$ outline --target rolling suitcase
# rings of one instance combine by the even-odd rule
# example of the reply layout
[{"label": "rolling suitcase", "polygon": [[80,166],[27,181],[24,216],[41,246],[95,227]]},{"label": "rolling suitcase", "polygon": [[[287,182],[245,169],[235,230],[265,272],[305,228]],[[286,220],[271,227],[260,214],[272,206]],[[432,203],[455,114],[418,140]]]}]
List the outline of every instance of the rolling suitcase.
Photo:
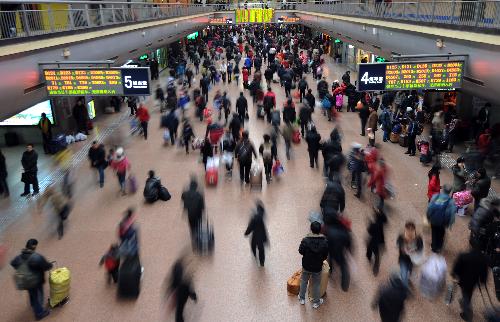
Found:
[{"label": "rolling suitcase", "polygon": [[69,270],[65,267],[61,267],[54,270],[50,272],[49,279],[50,291],[49,304],[51,308],[64,304],[68,301],[69,297],[70,286],[71,278],[71,274]]},{"label": "rolling suitcase", "polygon": [[7,146],[10,147],[19,145],[19,138],[17,134],[13,132],[9,132],[4,134],[6,147]]},{"label": "rolling suitcase", "polygon": [[408,145],[408,136],[406,135],[400,135],[399,138],[399,145],[403,147],[407,147]]},{"label": "rolling suitcase", "polygon": [[210,168],[208,169],[207,170],[205,176],[206,185],[209,186],[216,186],[218,182],[218,169],[216,168]]},{"label": "rolling suitcase", "polygon": [[140,291],[141,265],[138,257],[129,257],[124,260],[119,269],[118,284],[118,295],[122,297],[138,298]]},{"label": "rolling suitcase", "polygon": [[65,149],[66,149],[67,145],[66,137],[63,133],[59,135],[55,136],[49,143],[48,147],[49,151],[47,151],[51,154],[55,154]]},{"label": "rolling suitcase", "polygon": [[196,251],[202,254],[206,254],[212,252],[214,248],[214,232],[213,225],[209,224],[208,221],[204,223],[200,222],[198,230],[196,237]]}]

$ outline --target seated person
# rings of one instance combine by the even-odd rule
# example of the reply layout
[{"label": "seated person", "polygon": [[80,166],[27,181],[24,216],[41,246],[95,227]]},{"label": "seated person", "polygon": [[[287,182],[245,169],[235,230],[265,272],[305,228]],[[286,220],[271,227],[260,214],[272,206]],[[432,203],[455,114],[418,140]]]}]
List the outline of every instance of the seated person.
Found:
[{"label": "seated person", "polygon": [[160,198],[160,191],[162,187],[160,179],[157,177],[155,177],[155,173],[152,169],[148,173],[148,177],[146,181],[144,190],[143,194],[145,199],[147,203],[152,203],[156,201]]}]

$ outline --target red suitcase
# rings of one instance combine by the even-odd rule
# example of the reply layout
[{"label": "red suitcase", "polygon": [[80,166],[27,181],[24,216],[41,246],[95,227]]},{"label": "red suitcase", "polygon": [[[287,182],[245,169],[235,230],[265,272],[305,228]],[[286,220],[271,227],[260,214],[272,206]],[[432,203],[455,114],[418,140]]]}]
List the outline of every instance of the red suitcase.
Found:
[{"label": "red suitcase", "polygon": [[207,169],[205,177],[206,185],[209,186],[216,186],[218,182],[218,169],[216,168],[210,168],[208,169]]}]

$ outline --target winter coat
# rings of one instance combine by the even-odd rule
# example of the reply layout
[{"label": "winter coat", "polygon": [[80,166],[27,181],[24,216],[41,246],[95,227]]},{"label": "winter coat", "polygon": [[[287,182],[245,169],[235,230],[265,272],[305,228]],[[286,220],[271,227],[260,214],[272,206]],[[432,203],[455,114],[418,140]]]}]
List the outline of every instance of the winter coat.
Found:
[{"label": "winter coat", "polygon": [[387,222],[387,218],[385,214],[381,213],[376,216],[376,217],[375,221],[370,222],[369,226],[368,226],[367,230],[369,237],[368,243],[375,246],[381,245],[385,244],[384,230],[384,226]]},{"label": "winter coat", "polygon": [[467,290],[472,290],[480,283],[484,285],[487,281],[488,273],[488,259],[484,254],[477,250],[472,250],[468,252],[460,254],[457,258],[454,264],[452,271],[452,276],[459,280],[459,285],[463,288]]},{"label": "winter coat", "polygon": [[259,244],[264,244],[268,242],[267,232],[264,221],[264,210],[259,207],[252,217],[250,221],[244,234],[246,236],[252,233],[252,243]]},{"label": "winter coat", "polygon": [[477,180],[473,186],[472,189],[471,193],[475,200],[480,200],[488,196],[489,191],[491,184],[491,180],[486,174],[485,176]]},{"label": "winter coat", "polygon": [[203,211],[205,207],[204,198],[203,196],[197,189],[198,186],[196,182],[192,181],[190,185],[189,189],[183,192],[181,196],[181,200],[182,200],[184,204],[184,208],[187,212],[188,218],[191,223],[198,222],[201,220]]},{"label": "winter coat", "polygon": [[20,255],[16,256],[10,263],[13,268],[16,269],[25,261],[28,260],[28,265],[32,272],[38,275],[39,285],[43,285],[45,281],[45,271],[52,269],[53,265],[49,262],[41,255],[32,250],[28,249],[23,249]]},{"label": "winter coat", "polygon": [[378,121],[378,116],[376,111],[372,111],[369,115],[367,123],[367,128],[371,128],[373,131],[377,131]]},{"label": "winter coat", "polygon": [[[435,195],[432,197],[427,210],[427,217],[430,223],[437,221],[437,222],[441,221],[440,218],[434,216],[445,216],[443,217],[449,219],[443,223],[445,227],[451,227],[455,220],[455,215],[457,211],[455,203],[453,199],[449,196],[445,194],[441,193]],[[440,213],[436,211],[432,211],[434,202],[439,198],[449,198],[447,206],[444,212]]]},{"label": "winter coat", "polygon": [[327,227],[327,238],[328,242],[329,254],[334,260],[340,263],[345,262],[345,255],[346,251],[351,251],[352,242],[352,238],[350,232],[346,230],[344,226],[337,222],[335,224]]},{"label": "winter coat", "polygon": [[37,172],[37,165],[38,155],[35,150],[31,150],[33,151],[27,151],[23,152],[22,158],[21,160],[22,166],[25,172]]},{"label": "winter coat", "polygon": [[101,144],[96,148],[91,147],[89,150],[88,156],[90,160],[91,164],[92,167],[97,168],[104,166],[106,163],[106,153],[103,145]]},{"label": "winter coat", "polygon": [[345,191],[340,182],[336,180],[331,181],[329,180],[326,185],[326,187],[320,202],[320,206],[324,213],[326,213],[330,210],[334,210],[337,212],[343,212],[345,208]]},{"label": "winter coat", "polygon": [[472,233],[479,235],[483,235],[486,228],[494,221],[495,215],[493,207],[489,199],[484,199],[480,201],[479,206],[475,211],[469,223],[469,228]]},{"label": "winter coat", "polygon": [[370,187],[375,187],[375,191],[377,195],[383,198],[386,198],[387,194],[385,187],[385,185],[387,170],[384,166],[380,166],[375,167],[374,173],[371,176],[369,181],[368,182],[367,186]]},{"label": "winter coat", "polygon": [[429,200],[431,199],[433,195],[441,193],[440,192],[440,180],[438,176],[437,175],[433,175],[429,180],[428,186],[428,190],[427,195]]},{"label": "winter coat", "polygon": [[111,167],[118,173],[122,173],[120,174],[126,173],[130,166],[130,164],[127,157],[122,158],[124,159],[118,161],[114,160],[111,161]]},{"label": "winter coat", "polygon": [[391,278],[388,284],[380,288],[377,294],[374,304],[378,306],[381,319],[382,322],[400,322],[404,308],[405,301],[408,296],[408,289],[404,285],[400,278]]},{"label": "winter coat", "polygon": [[161,183],[160,179],[156,177],[147,178],[144,189],[143,194],[144,197],[147,202],[153,202],[159,199],[159,192],[162,186]]},{"label": "winter coat", "polygon": [[296,119],[296,112],[294,107],[292,107],[286,106],[283,110],[283,119],[285,123],[288,122],[293,123]]},{"label": "winter coat", "polygon": [[312,234],[312,233],[303,238],[299,247],[299,253],[303,255],[302,260],[302,265],[303,269],[307,271],[316,273],[321,272],[323,265],[323,261],[327,259],[328,253],[328,244],[327,240],[324,235],[318,234]]},{"label": "winter coat", "polygon": [[453,178],[453,192],[456,192],[465,190],[466,186],[466,174],[464,169],[459,167],[458,165],[454,165],[452,168]]},{"label": "winter coat", "polygon": [[310,120],[311,122],[311,110],[309,107],[305,106],[302,106],[299,112],[299,117],[301,124],[307,124]]},{"label": "winter coat", "polygon": [[314,129],[312,130],[307,132],[306,136],[306,140],[308,147],[308,151],[313,153],[317,153],[320,150],[321,146],[320,142],[321,140],[321,135]]},{"label": "winter coat", "polygon": [[243,96],[241,96],[237,99],[236,104],[236,109],[238,114],[240,115],[244,115],[248,110],[248,104],[247,99]]},{"label": "winter coat", "polygon": [[140,122],[147,122],[150,120],[150,116],[148,110],[144,107],[142,106],[138,108],[136,115]]}]

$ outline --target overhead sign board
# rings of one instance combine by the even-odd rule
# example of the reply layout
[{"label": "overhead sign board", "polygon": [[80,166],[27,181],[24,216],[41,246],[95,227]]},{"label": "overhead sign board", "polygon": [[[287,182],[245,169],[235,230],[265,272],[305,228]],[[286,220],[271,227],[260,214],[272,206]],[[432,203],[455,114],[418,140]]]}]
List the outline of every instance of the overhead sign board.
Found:
[{"label": "overhead sign board", "polygon": [[298,23],[300,20],[301,19],[297,17],[281,16],[279,17],[278,18],[278,23]]},{"label": "overhead sign board", "polygon": [[358,91],[404,90],[431,89],[448,90],[452,90],[461,87],[464,67],[464,61],[434,61],[430,62],[407,62],[385,63],[359,64],[358,83]]},{"label": "overhead sign board", "polygon": [[268,9],[254,8],[252,9],[236,9],[235,13],[236,23],[272,23],[273,19],[274,9]]},{"label": "overhead sign board", "polygon": [[45,69],[43,72],[49,96],[131,96],[150,95],[151,91],[151,81],[149,68],[145,67],[140,67],[136,68],[76,68],[54,69]]}]

